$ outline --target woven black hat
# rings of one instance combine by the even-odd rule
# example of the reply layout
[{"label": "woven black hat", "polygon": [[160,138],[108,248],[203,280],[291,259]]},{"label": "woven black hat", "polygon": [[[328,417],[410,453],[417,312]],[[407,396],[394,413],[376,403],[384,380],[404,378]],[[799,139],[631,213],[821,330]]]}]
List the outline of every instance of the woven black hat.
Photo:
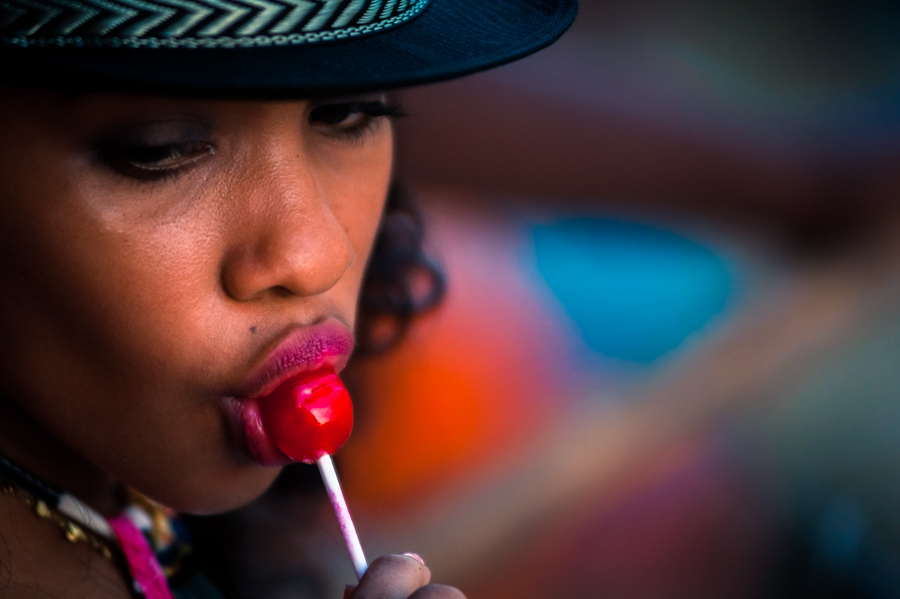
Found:
[{"label": "woven black hat", "polygon": [[167,93],[254,96],[295,96],[389,88],[446,79],[505,63],[537,50],[556,40],[575,18],[577,0],[0,0],[0,84],[29,85]]}]

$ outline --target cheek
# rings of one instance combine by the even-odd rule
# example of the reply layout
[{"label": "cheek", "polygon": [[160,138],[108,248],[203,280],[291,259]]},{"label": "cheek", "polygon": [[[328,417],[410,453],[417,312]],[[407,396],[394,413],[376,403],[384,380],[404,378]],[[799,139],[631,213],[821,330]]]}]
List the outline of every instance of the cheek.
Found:
[{"label": "cheek", "polygon": [[[230,380],[222,373],[237,362],[247,337],[247,323],[223,310],[216,274],[216,237],[186,224],[194,219],[143,228],[133,226],[127,235],[73,210],[51,216],[35,216],[38,224],[27,231],[4,227],[10,247],[22,243],[28,252],[4,252],[0,273],[0,330],[4,343],[1,368],[4,390],[19,399],[24,410],[50,434],[114,475],[173,505],[214,509],[214,501],[244,502],[266,487],[274,473],[237,467],[232,462],[221,414],[210,398]],[[141,455],[173,465],[160,471]],[[59,227],[55,221],[64,213],[69,227]]]},{"label": "cheek", "polygon": [[392,175],[393,149],[393,139],[390,127],[386,127],[384,132],[373,140],[365,153],[334,152],[326,155],[323,160],[321,170],[326,178],[334,214],[343,225],[355,251],[355,260],[348,275],[340,286],[342,296],[356,304],[365,268],[374,244]]},{"label": "cheek", "polygon": [[365,262],[370,254],[385,202],[392,173],[393,153],[393,137],[390,131],[379,140],[366,160],[361,160],[357,165],[357,177],[346,183],[349,189],[344,205],[337,208],[357,234],[352,236],[353,242],[359,245],[361,261]]},{"label": "cheek", "polygon": [[57,227],[51,220],[25,240],[30,251],[5,256],[2,299],[4,339],[16,339],[18,359],[27,370],[52,366],[53,371],[69,374],[64,378],[85,381],[89,373],[99,382],[126,373],[139,372],[166,350],[173,359],[172,351],[179,345],[165,342],[167,337],[192,336],[191,327],[200,322],[202,293],[201,282],[211,276],[201,269],[205,248],[189,242],[191,235],[167,233],[165,242],[145,237],[139,245],[133,236],[126,236],[99,226],[96,222],[69,214],[68,227]]},{"label": "cheek", "polygon": [[[27,145],[17,154],[0,152],[0,198],[0,334],[4,340],[1,369],[4,385],[32,396],[46,396],[59,387],[76,385],[88,395],[106,393],[110,380],[150,370],[149,366],[168,357],[172,364],[180,364],[178,352],[191,344],[171,343],[179,337],[190,338],[202,321],[202,303],[207,301],[215,274],[209,271],[212,237],[195,227],[190,205],[177,215],[170,207],[178,197],[191,196],[193,188],[178,194],[150,193],[135,185],[108,186],[108,172],[84,165],[84,159],[62,144],[31,147]],[[33,174],[47,171],[47,165],[58,166],[40,178]]]}]

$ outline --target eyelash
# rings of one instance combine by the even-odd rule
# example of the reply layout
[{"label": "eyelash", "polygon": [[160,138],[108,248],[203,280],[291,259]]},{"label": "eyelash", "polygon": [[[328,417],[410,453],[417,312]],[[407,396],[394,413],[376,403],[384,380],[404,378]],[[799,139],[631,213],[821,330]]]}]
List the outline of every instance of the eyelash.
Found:
[{"label": "eyelash", "polygon": [[[190,169],[192,165],[203,157],[216,153],[213,144],[203,141],[188,141],[148,146],[140,145],[111,144],[98,147],[95,152],[97,159],[120,174],[137,181],[150,182],[176,178]],[[349,140],[358,140],[374,130],[381,118],[396,119],[407,115],[399,104],[377,100],[327,104],[313,107],[309,114],[309,120],[316,126],[325,130],[326,135]],[[362,121],[347,125],[340,125],[356,115],[362,117]]]},{"label": "eyelash", "polygon": [[[321,105],[313,108],[310,112],[310,120],[319,122],[321,127],[328,129],[330,134],[336,137],[351,139],[360,139],[374,130],[379,120],[383,118],[398,119],[408,115],[398,102],[374,101],[361,101]],[[340,126],[340,123],[354,116],[361,115],[365,119],[360,123],[349,126]]]},{"label": "eyelash", "polygon": [[98,148],[96,154],[99,160],[120,174],[138,181],[158,181],[169,178],[175,178],[190,169],[193,164],[204,156],[216,153],[213,144],[201,141],[188,141],[150,146],[132,145],[111,145]]}]

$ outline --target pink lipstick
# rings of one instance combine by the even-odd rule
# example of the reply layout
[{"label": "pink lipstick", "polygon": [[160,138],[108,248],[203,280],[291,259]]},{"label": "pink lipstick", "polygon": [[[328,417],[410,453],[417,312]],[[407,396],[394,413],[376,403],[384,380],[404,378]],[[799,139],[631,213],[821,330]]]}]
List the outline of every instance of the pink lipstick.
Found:
[{"label": "pink lipstick", "polygon": [[353,347],[353,337],[349,330],[337,321],[331,320],[314,327],[297,329],[287,335],[268,353],[266,358],[254,371],[249,378],[240,395],[247,398],[255,398],[268,394],[283,381],[294,375],[329,367],[338,372],[345,366]]}]

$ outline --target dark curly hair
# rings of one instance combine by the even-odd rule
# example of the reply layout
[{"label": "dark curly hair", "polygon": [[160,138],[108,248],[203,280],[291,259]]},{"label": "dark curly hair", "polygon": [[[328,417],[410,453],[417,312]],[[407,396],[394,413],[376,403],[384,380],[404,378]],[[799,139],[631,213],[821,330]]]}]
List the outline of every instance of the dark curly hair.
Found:
[{"label": "dark curly hair", "polygon": [[445,280],[442,272],[423,249],[424,225],[421,214],[407,192],[400,186],[395,184],[390,188],[383,217],[361,289],[357,330],[357,353],[363,356],[382,352],[400,341],[416,316],[434,307],[439,303],[445,292]]}]

